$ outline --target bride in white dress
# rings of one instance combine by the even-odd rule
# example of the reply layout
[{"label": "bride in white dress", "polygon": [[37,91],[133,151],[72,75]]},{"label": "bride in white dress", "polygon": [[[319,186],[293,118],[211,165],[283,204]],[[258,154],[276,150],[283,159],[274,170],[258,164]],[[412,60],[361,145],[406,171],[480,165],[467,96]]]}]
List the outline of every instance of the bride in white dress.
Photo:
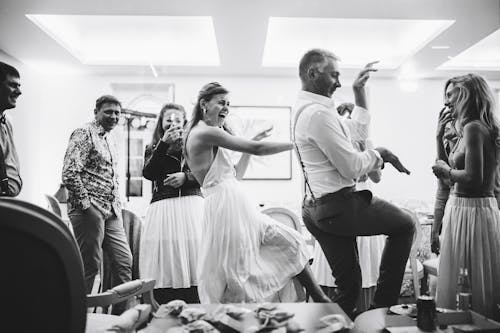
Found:
[{"label": "bride in white dress", "polygon": [[291,290],[292,279],[296,277],[309,292],[314,301],[323,302],[330,302],[313,278],[308,264],[309,256],[303,237],[296,231],[259,212],[240,187],[235,175],[245,168],[248,161],[247,155],[234,167],[228,155],[228,149],[248,154],[263,155],[273,154],[292,149],[292,143],[264,142],[243,139],[229,134],[223,127],[228,110],[227,90],[216,82],[205,85],[200,91],[190,124],[185,132],[185,153],[187,162],[194,176],[202,186],[205,202],[202,245],[200,250],[198,268],[198,289],[201,303],[224,303],[278,301],[284,301],[283,295],[284,290]]}]

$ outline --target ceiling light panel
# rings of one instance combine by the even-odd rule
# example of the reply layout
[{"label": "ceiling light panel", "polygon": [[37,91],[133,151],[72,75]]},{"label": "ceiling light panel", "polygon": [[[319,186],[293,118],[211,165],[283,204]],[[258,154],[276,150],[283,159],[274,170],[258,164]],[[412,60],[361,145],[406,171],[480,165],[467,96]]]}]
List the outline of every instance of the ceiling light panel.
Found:
[{"label": "ceiling light panel", "polygon": [[281,67],[296,67],[302,55],[308,50],[314,48],[322,48],[330,50],[340,57],[342,67],[353,68],[360,68],[370,61],[379,60],[378,68],[387,69],[395,69],[455,22],[451,20],[418,20],[396,19],[353,19],[331,18],[299,18],[271,17],[269,21],[263,60],[263,66]]},{"label": "ceiling light panel", "polygon": [[500,70],[500,29],[499,29],[456,56],[454,57],[449,57],[449,60],[437,68],[439,70],[492,70],[496,71]]},{"label": "ceiling light panel", "polygon": [[84,64],[95,65],[146,65],[197,66],[216,66],[220,64],[219,55],[215,34],[212,17],[133,16],[81,15],[30,15],[26,16]]}]

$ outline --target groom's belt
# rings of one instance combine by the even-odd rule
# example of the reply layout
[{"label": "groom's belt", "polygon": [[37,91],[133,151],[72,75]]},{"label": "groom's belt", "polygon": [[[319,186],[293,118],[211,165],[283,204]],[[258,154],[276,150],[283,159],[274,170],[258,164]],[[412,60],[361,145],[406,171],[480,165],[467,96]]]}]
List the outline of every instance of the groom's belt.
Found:
[{"label": "groom's belt", "polygon": [[310,197],[306,198],[303,202],[307,205],[310,205],[315,203],[318,204],[324,204],[338,198],[343,198],[347,197],[350,193],[357,191],[356,190],[355,186],[351,186],[349,187],[345,187],[335,192],[325,194],[318,198],[314,199]]}]

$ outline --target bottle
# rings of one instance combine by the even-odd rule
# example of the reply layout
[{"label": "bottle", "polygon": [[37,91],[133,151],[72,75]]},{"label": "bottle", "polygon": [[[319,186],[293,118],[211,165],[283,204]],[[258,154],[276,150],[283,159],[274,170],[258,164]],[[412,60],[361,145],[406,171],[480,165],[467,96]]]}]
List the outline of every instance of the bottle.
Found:
[{"label": "bottle", "polygon": [[457,310],[467,311],[471,309],[472,299],[471,286],[467,268],[460,268],[457,286],[457,290],[456,299]]}]

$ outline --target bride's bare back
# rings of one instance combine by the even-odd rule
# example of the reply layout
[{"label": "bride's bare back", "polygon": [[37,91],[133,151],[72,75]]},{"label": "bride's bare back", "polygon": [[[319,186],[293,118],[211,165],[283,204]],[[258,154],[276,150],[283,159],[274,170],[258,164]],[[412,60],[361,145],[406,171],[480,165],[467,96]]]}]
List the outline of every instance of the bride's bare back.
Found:
[{"label": "bride's bare back", "polygon": [[214,158],[213,145],[206,142],[203,138],[203,134],[207,131],[208,127],[204,122],[200,121],[197,125],[192,128],[186,141],[186,160],[192,173],[200,185],[202,185],[206,175],[209,170]]}]

